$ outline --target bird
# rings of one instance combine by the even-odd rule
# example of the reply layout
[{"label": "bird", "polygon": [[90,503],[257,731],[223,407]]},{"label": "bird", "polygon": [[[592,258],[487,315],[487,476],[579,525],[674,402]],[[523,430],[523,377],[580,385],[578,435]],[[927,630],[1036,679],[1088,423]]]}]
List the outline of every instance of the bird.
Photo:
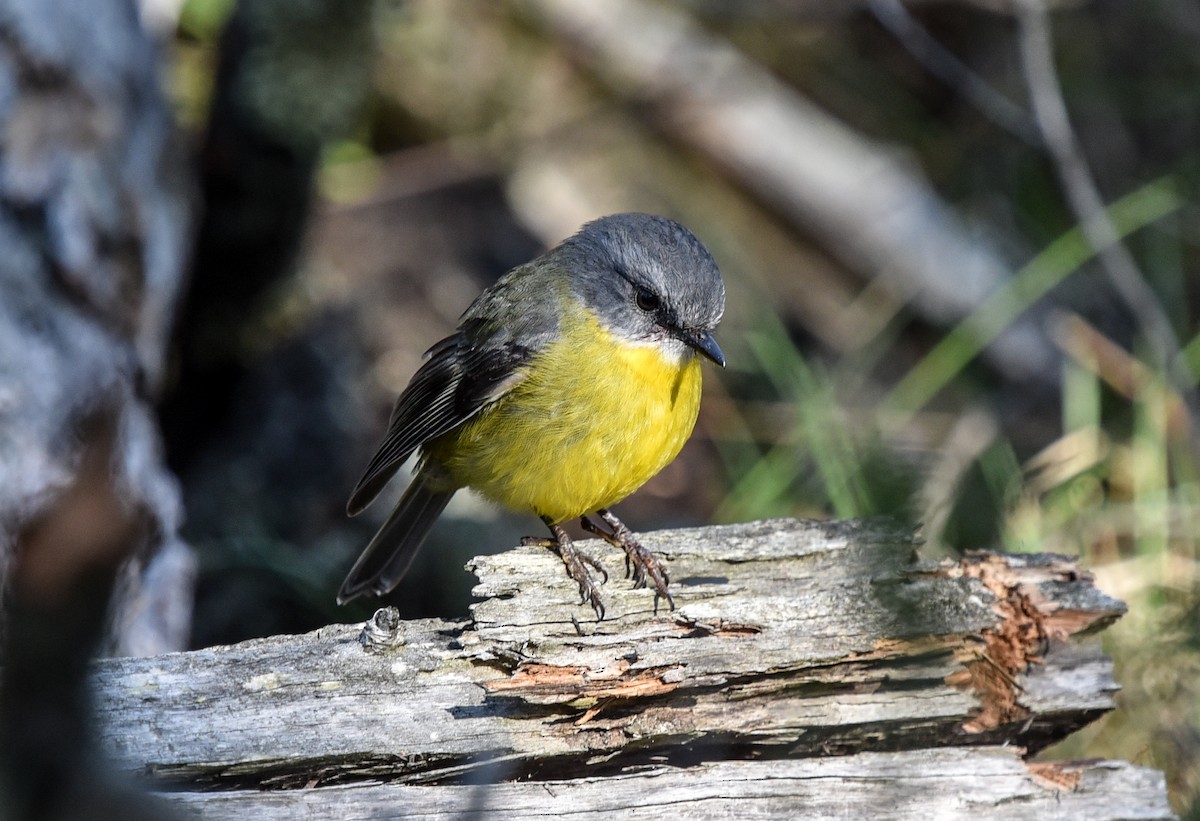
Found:
[{"label": "bird", "polygon": [[550,530],[550,537],[528,537],[521,542],[546,546],[559,554],[584,603],[603,621],[606,608],[591,569],[608,579],[602,564],[575,545],[562,524],[578,518],[583,529],[624,550],[627,573],[638,587],[653,586],[655,613],[661,597],[674,609],[666,568],[610,510],[671,462],[691,435],[700,407],[703,358],[724,368],[726,358],[713,335],[724,313],[725,289],[719,267],[701,240],[678,222],[652,214],[623,213],[597,218],[542,255],[511,270],[482,292],[463,313],[454,333],[433,345],[393,407],[387,432],[348,501],[348,516],[363,512],[413,452],[420,452],[413,478],[342,584],[336,599],[340,605],[364,594],[385,595],[398,585],[432,527],[455,493],[466,487],[507,510],[537,514]]}]

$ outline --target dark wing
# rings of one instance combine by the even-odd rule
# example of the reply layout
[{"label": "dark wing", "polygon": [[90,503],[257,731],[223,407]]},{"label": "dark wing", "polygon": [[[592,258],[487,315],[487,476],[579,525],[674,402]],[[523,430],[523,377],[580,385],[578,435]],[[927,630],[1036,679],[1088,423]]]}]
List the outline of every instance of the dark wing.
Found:
[{"label": "dark wing", "polygon": [[534,354],[530,347],[516,342],[503,332],[491,335],[478,334],[478,324],[467,322],[458,332],[434,345],[426,354],[427,359],[398,398],[392,413],[387,434],[352,494],[347,506],[348,515],[355,515],[371,503],[397,470],[418,446],[462,424],[518,383],[524,376],[521,368]]}]

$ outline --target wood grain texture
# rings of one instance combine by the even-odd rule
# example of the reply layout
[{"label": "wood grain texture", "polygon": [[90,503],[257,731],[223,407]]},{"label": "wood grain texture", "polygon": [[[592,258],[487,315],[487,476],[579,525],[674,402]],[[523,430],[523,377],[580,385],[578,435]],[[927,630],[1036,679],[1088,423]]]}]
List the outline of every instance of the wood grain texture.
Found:
[{"label": "wood grain texture", "polygon": [[[611,619],[589,620],[557,558],[543,549],[523,548],[473,561],[480,600],[470,622],[399,622],[402,645],[369,652],[360,642],[360,626],[336,625],[306,635],[277,637],[182,654],[101,662],[95,676],[103,745],[125,770],[144,774],[188,808],[212,804],[214,814],[304,806],[315,814],[329,796],[352,796],[341,817],[369,817],[389,802],[467,812],[478,794],[515,808],[561,789],[579,793],[579,812],[665,801],[667,785],[690,794],[701,817],[719,817],[742,792],[706,792],[715,777],[745,784],[764,813],[847,778],[855,760],[896,771],[896,807],[915,808],[906,796],[952,760],[966,785],[975,766],[1000,768],[1023,785],[1034,777],[1016,753],[962,749],[996,744],[1036,751],[1114,707],[1111,664],[1088,635],[1119,616],[1124,606],[1095,589],[1088,576],[1066,557],[981,555],[937,563],[916,561],[912,535],[886,522],[827,523],[782,520],[647,534],[644,543],[667,557],[679,608],[654,614],[653,595],[614,575],[605,587]],[[1090,801],[1077,787],[1159,796],[1146,807],[1165,807],[1161,781],[1125,765],[1093,764],[1075,781],[1072,801]],[[601,542],[581,544],[615,570],[622,554]],[[870,797],[850,790],[848,813]],[[211,786],[242,789],[229,793],[193,793]],[[313,788],[345,783],[342,793]],[[493,784],[482,793],[463,785]]]},{"label": "wood grain texture", "polygon": [[361,785],[306,790],[299,797],[292,792],[241,791],[168,796],[189,817],[209,819],[290,819],[298,817],[351,819],[418,818],[529,818],[547,816],[584,820],[626,817],[661,817],[703,819],[791,818],[820,819],[945,819],[975,816],[999,821],[1172,818],[1161,773],[1121,762],[1091,762],[1066,769],[1072,787],[1064,788],[1033,776],[1013,749],[991,747],[878,753],[816,759],[718,762],[685,769],[658,767],[613,777],[584,777],[568,780],[447,786]]}]

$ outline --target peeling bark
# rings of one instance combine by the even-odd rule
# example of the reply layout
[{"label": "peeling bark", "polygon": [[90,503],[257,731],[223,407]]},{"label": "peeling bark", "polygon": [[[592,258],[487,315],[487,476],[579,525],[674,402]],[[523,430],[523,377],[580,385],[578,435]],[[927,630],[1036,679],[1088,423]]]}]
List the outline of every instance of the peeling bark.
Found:
[{"label": "peeling bark", "polygon": [[1054,588],[1043,593],[1043,586],[1062,587],[1078,580],[1081,571],[1070,557],[1047,555],[1023,558],[980,553],[968,557],[946,569],[947,575],[978,579],[994,597],[993,609],[999,618],[996,625],[982,631],[983,647],[964,648],[958,655],[964,668],[948,677],[947,683],[969,689],[980,698],[980,710],[962,727],[966,732],[977,733],[993,729],[1005,723],[1028,719],[1031,714],[1020,702],[1022,687],[1017,677],[1033,665],[1042,663],[1051,642],[1068,641],[1072,635],[1086,633],[1110,624],[1122,611],[1107,612],[1073,608],[1056,597]]}]

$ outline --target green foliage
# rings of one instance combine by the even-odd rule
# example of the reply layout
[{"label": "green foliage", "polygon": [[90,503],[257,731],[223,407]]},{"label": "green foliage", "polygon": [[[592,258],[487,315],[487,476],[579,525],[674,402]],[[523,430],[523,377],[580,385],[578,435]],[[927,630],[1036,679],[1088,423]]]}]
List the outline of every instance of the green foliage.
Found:
[{"label": "green foliage", "polygon": [[[923,406],[955,377],[973,359],[1020,315],[1096,254],[1077,226],[1065,233],[1014,274],[1011,280],[989,297],[941,340],[893,389],[885,404],[896,411],[910,413]],[[1180,208],[1183,203],[1171,178],[1151,182],[1118,202],[1110,210],[1110,216],[1122,237]]]},{"label": "green foliage", "polygon": [[215,40],[225,22],[233,11],[237,0],[186,0],[180,10],[179,29],[182,34],[199,41],[210,42]]},{"label": "green foliage", "polygon": [[776,319],[766,319],[764,328],[747,334],[746,341],[753,358],[753,374],[767,382],[774,394],[774,400],[792,409],[792,419],[782,442],[767,444],[766,451],[748,459],[744,442],[738,449],[725,442],[721,451],[734,474],[729,493],[716,514],[719,519],[731,521],[808,512],[826,512],[841,518],[886,514],[905,519],[912,488],[905,485],[905,471],[888,456],[877,433],[855,436],[838,401],[835,376],[812,367]]}]

